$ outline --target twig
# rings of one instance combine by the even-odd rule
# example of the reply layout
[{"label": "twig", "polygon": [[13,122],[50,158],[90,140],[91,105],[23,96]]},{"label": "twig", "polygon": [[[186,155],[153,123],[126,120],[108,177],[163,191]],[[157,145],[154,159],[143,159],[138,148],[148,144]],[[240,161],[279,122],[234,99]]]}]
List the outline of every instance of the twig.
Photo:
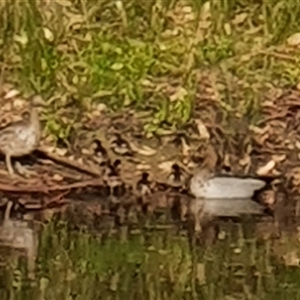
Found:
[{"label": "twig", "polygon": [[268,56],[272,56],[276,58],[289,61],[296,62],[296,58],[290,55],[278,52],[273,51],[261,50],[257,53],[260,54],[266,55]]},{"label": "twig", "polygon": [[29,193],[34,192],[47,193],[57,191],[62,191],[69,190],[77,188],[81,188],[90,186],[94,186],[94,187],[103,185],[103,181],[100,179],[91,179],[93,180],[88,180],[74,183],[70,184],[62,185],[48,186],[35,184],[34,186],[30,185],[18,186],[14,185],[10,185],[6,183],[1,183],[0,181],[0,191],[15,192]]},{"label": "twig", "polygon": [[101,176],[100,169],[100,167],[98,170],[96,166],[92,167],[89,167],[85,165],[80,164],[67,158],[49,152],[41,147],[40,147],[36,150],[39,152],[51,160],[52,160],[58,163],[72,168],[88,174],[94,176],[98,177]]}]

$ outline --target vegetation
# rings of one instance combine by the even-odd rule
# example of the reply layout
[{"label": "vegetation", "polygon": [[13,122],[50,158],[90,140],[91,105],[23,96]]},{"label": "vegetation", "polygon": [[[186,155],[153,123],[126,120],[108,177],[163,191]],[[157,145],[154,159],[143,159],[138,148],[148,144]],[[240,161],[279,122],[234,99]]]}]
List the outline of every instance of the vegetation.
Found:
[{"label": "vegetation", "polygon": [[[298,86],[300,77],[299,52],[300,5],[297,1],[259,0],[196,0],[129,0],[125,1],[65,0],[50,1],[44,0],[6,0],[0,2],[0,55],[1,83],[11,82],[26,93],[36,92],[48,99],[48,107],[44,117],[46,133],[57,139],[68,140],[73,131],[84,126],[82,119],[101,105],[111,111],[121,111],[127,107],[138,113],[147,112],[150,116],[144,123],[144,130],[149,136],[164,127],[179,129],[192,118],[202,91],[208,92],[212,100],[217,100],[225,113],[255,124],[259,120],[264,93],[271,88]],[[271,239],[245,235],[241,224],[225,224],[226,238],[207,248],[196,246],[186,237],[165,231],[150,231],[137,235],[129,234],[125,240],[113,237],[104,241],[87,233],[69,230],[66,224],[52,222],[44,228],[40,237],[37,278],[34,286],[26,280],[22,264],[15,264],[0,275],[0,299],[252,299],[283,299],[287,294],[292,299],[299,299],[298,277],[297,238],[283,237],[286,249],[279,242],[276,249]]]},{"label": "vegetation", "polygon": [[[129,106],[137,111],[146,110],[152,115],[145,125],[146,132],[156,132],[161,125],[180,127],[191,118],[197,97],[196,92],[202,83],[203,75],[209,77],[214,84],[211,88],[216,92],[224,110],[249,119],[252,123],[258,120],[262,93],[266,88],[298,84],[299,76],[298,60],[299,56],[298,50],[285,43],[287,38],[298,32],[300,9],[296,1],[245,1],[241,0],[203,1],[154,0],[146,1],[39,1],[35,0],[21,1],[1,1],[1,29],[0,33],[2,81],[12,81],[25,92],[35,91],[52,100],[46,118],[48,133],[63,138],[67,138],[75,124],[81,120],[83,114],[94,109],[99,103],[103,103],[112,110],[119,110]],[[298,43],[297,39],[289,43],[294,46]],[[61,115],[68,115],[67,122]],[[72,112],[66,112],[68,106]]]}]

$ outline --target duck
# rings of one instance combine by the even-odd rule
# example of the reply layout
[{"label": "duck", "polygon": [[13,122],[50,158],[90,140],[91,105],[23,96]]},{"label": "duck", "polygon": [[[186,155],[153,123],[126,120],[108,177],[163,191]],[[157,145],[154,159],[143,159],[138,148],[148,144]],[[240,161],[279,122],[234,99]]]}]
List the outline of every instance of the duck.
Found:
[{"label": "duck", "polygon": [[177,163],[174,163],[171,168],[171,172],[168,177],[168,184],[172,187],[180,187],[184,186],[185,182],[185,175],[183,171]]},{"label": "duck", "polygon": [[24,156],[32,153],[38,146],[40,141],[41,135],[41,129],[39,117],[37,107],[46,104],[40,95],[36,95],[29,97],[29,110],[22,114],[22,120],[16,122],[10,123],[4,127],[0,129],[0,152],[5,155],[5,163],[9,173],[12,177],[14,174],[14,170],[12,166],[11,158]]},{"label": "duck", "polygon": [[133,154],[133,153],[128,142],[123,138],[122,138],[120,133],[115,133],[114,137],[110,140],[112,150],[115,154],[123,156],[132,156]]},{"label": "duck", "polygon": [[101,165],[103,165],[107,162],[108,158],[108,154],[106,149],[104,147],[102,143],[99,139],[95,139],[93,142],[93,147],[94,157],[95,161]]},{"label": "duck", "polygon": [[261,190],[267,185],[266,179],[255,178],[250,176],[246,177],[242,177],[226,175],[221,175],[215,176],[207,169],[202,169],[195,172],[191,179],[190,184],[190,188],[191,192],[194,196],[198,198],[211,199],[249,199],[254,196],[256,191]]},{"label": "duck", "polygon": [[109,189],[109,192],[111,196],[120,197],[120,196],[125,194],[126,190],[125,184],[122,180],[120,176],[120,172],[121,160],[118,159],[113,162],[109,161],[108,164],[108,170],[107,168],[106,173],[104,176],[106,182]]},{"label": "duck", "polygon": [[[189,189],[193,197],[191,204],[193,211],[197,211],[201,210],[202,214],[206,214],[217,217],[236,217],[247,214],[254,215],[259,215],[263,214],[265,207],[259,203],[252,200],[259,191],[263,190],[267,185],[267,181],[263,179],[251,177],[243,177],[222,175],[216,176],[208,169],[204,168],[196,171],[190,180]],[[194,208],[198,206],[198,210]]]}]

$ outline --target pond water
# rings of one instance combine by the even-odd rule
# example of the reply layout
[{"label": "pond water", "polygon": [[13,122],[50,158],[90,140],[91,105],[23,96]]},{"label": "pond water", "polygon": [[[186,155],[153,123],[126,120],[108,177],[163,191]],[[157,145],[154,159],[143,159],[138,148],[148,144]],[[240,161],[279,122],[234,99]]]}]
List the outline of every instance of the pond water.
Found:
[{"label": "pond water", "polygon": [[[299,276],[299,243],[300,233],[294,218],[265,216],[256,218],[250,217],[235,219],[216,219],[209,222],[203,228],[201,237],[186,226],[177,222],[168,222],[162,213],[150,222],[116,224],[112,216],[106,216],[100,225],[93,220],[81,220],[78,214],[53,214],[52,210],[33,215],[22,215],[22,220],[12,220],[3,224],[0,231],[0,299],[74,299],[78,300],[113,299],[260,299],[300,299]],[[286,222],[287,218],[295,221]]]}]

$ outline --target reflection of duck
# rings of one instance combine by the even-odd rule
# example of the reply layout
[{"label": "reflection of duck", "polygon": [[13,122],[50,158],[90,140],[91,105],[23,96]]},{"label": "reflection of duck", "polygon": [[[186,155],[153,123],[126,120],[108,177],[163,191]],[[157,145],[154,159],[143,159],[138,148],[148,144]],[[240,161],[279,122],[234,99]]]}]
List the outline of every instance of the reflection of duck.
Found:
[{"label": "reflection of duck", "polygon": [[151,193],[151,183],[149,179],[149,174],[147,172],[143,172],[141,178],[137,183],[136,188],[137,192],[142,196],[150,195]]},{"label": "reflection of duck", "polygon": [[11,157],[18,157],[23,156],[29,154],[36,149],[40,141],[41,133],[39,118],[38,113],[36,106],[45,104],[40,96],[34,96],[30,101],[30,107],[29,112],[24,114],[24,119],[20,121],[9,124],[0,130],[0,151],[5,155],[6,165],[8,169],[9,174],[13,175],[14,171],[11,162]]},{"label": "reflection of duck", "polygon": [[243,215],[260,215],[264,213],[265,207],[254,201],[250,199],[206,199],[208,200],[200,199],[196,199],[196,201],[191,201],[191,205],[194,211],[199,210],[204,214],[206,214],[212,217],[239,217]]},{"label": "reflection of duck", "polygon": [[35,259],[37,252],[37,238],[35,234],[33,229],[29,228],[29,223],[25,221],[18,220],[14,220],[10,219],[10,213],[13,205],[13,201],[9,201],[6,208],[3,222],[0,228],[0,245],[16,249],[25,251],[28,259],[28,270],[30,276],[34,276]]}]

